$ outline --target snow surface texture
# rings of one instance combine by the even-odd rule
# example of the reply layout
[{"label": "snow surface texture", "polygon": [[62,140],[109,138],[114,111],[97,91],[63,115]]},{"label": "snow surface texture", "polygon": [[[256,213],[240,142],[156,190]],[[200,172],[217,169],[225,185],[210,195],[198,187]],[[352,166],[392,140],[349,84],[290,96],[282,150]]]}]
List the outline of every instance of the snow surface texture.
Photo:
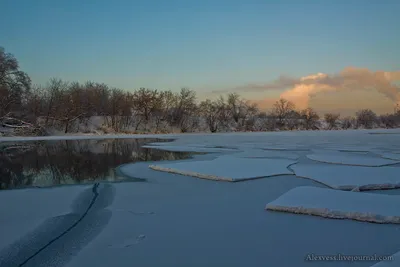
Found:
[{"label": "snow surface texture", "polygon": [[377,157],[367,156],[355,154],[347,153],[333,152],[328,152],[326,153],[321,153],[311,154],[307,155],[307,158],[316,161],[327,163],[347,165],[358,166],[365,166],[376,167],[387,166],[396,164],[400,163],[400,161],[396,161]]},{"label": "snow surface texture", "polygon": [[393,196],[377,194],[350,192],[321,188],[305,186],[295,188],[286,193],[274,201],[270,202],[266,207],[267,210],[287,212],[319,216],[328,218],[339,219],[349,219],[377,223],[387,223],[400,224],[400,211],[397,207],[400,202],[400,196]]},{"label": "snow surface texture", "polygon": [[367,190],[372,190],[387,189],[400,188],[400,168],[394,167],[379,167],[381,168],[371,167],[349,166],[344,165],[322,164],[296,164],[291,166],[291,168],[295,173],[297,177],[308,178],[323,184],[334,189],[345,190],[353,190],[355,189],[360,191]]},{"label": "snow surface texture", "polygon": [[255,159],[239,158],[231,156],[222,156],[218,158],[210,161],[198,161],[150,165],[149,167],[154,170],[161,171],[195,177],[205,179],[234,182],[272,176],[294,174],[287,169],[288,166],[295,163],[295,161],[284,159]]}]

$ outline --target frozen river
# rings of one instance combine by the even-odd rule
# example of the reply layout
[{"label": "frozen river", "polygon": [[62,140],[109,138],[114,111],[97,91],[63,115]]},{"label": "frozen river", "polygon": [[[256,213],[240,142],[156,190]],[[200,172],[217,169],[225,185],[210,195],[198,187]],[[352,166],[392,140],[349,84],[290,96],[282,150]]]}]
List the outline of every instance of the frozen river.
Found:
[{"label": "frozen river", "polygon": [[[81,140],[123,139],[129,143],[128,138],[145,138],[176,139],[172,142],[139,141],[140,146],[112,160],[101,154],[105,150],[89,148],[91,163],[76,164],[82,157],[82,151],[67,160],[67,154],[56,160],[57,154],[51,157],[62,167],[62,158],[79,169],[80,176],[68,169],[59,180],[66,182],[50,183],[43,172],[35,179],[7,187],[20,189],[0,191],[0,266],[68,266],[72,267],[103,266],[192,266],[228,266],[288,266],[372,266],[385,257],[400,251],[400,189],[400,134],[398,130],[349,131],[212,134],[123,136],[47,137],[54,142],[58,139]],[[3,139],[0,146],[26,144],[27,139]],[[146,147],[155,153],[168,153],[138,160],[137,154],[146,153]],[[110,168],[123,180],[116,183],[107,179]],[[400,266],[400,260],[394,257],[378,266]],[[86,173],[95,174],[96,179],[79,178],[80,183],[75,183],[73,177],[84,177]],[[333,256],[342,255],[341,260],[324,260],[317,256]],[[365,256],[354,262],[344,256]],[[190,158],[182,152],[200,152]],[[147,181],[131,183],[128,179],[140,179]],[[23,167],[31,161],[21,160]],[[93,160],[96,155],[103,160]]]}]

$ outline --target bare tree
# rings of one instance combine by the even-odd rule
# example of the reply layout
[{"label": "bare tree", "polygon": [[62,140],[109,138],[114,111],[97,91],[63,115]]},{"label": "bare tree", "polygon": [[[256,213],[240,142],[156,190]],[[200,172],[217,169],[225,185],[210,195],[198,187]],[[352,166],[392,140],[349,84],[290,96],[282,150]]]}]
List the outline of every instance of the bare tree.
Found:
[{"label": "bare tree", "polygon": [[368,109],[365,109],[361,110],[356,113],[357,125],[360,126],[370,129],[377,123],[377,116],[372,110]]},{"label": "bare tree", "polygon": [[231,120],[229,107],[225,100],[223,96],[220,96],[215,102],[217,106],[218,111],[218,119],[220,126],[219,128],[222,128],[226,130],[226,129],[230,127],[230,124]]},{"label": "bare tree", "polygon": [[207,100],[201,102],[199,106],[199,110],[201,115],[204,117],[209,128],[209,129],[212,133],[217,132],[219,124],[219,108],[217,104],[209,99],[205,99]]},{"label": "bare tree", "polygon": [[238,123],[241,116],[241,99],[239,94],[235,93],[232,93],[228,95],[227,105],[231,115],[232,119],[237,123]]},{"label": "bare tree", "polygon": [[195,113],[197,109],[196,100],[196,95],[195,91],[193,91],[187,88],[182,88],[178,96],[177,107],[175,107],[173,114],[175,124],[179,126],[179,127],[183,133],[185,132],[192,131],[198,123],[197,117]]},{"label": "bare tree", "polygon": [[159,92],[156,90],[147,89],[143,88],[141,88],[133,93],[133,107],[137,112],[136,114],[141,117],[142,121],[145,123],[145,127],[147,127],[148,123],[149,123],[157,104],[158,104],[157,101],[159,96]]},{"label": "bare tree", "polygon": [[255,126],[257,115],[259,111],[258,107],[256,103],[251,103],[250,101],[246,101],[241,106],[242,109],[241,114],[241,129],[243,129],[246,131],[253,131]]},{"label": "bare tree", "polygon": [[340,117],[340,114],[328,113],[327,112],[324,116],[324,118],[326,122],[328,125],[328,129],[330,130],[335,129],[337,128],[337,124]]},{"label": "bare tree", "polygon": [[347,129],[354,128],[356,123],[356,119],[352,117],[348,116],[346,117],[344,117],[341,122],[341,128],[345,130]]},{"label": "bare tree", "polygon": [[310,107],[308,107],[300,112],[303,123],[304,126],[306,130],[310,130],[310,129],[314,130],[318,129],[319,123],[319,115]]},{"label": "bare tree", "polygon": [[382,126],[386,128],[394,128],[398,126],[399,125],[399,121],[395,114],[384,114],[379,116],[379,120]]},{"label": "bare tree", "polygon": [[276,102],[273,107],[272,111],[272,115],[276,118],[277,122],[277,126],[281,128],[284,128],[286,124],[286,120],[291,112],[295,110],[295,105],[291,102],[285,99],[282,98]]},{"label": "bare tree", "polygon": [[56,78],[51,78],[45,89],[44,96],[44,110],[45,122],[45,126],[48,126],[51,120],[51,125],[53,125],[55,120],[57,119],[57,115],[60,114],[61,104],[62,100],[64,97],[65,92],[68,88],[68,83]]},{"label": "bare tree", "polygon": [[156,132],[165,132],[168,130],[165,127],[173,125],[174,121],[174,116],[175,108],[178,106],[179,98],[178,94],[176,94],[169,90],[165,91],[161,91],[155,101],[153,116],[155,123],[155,128]]},{"label": "bare tree", "polygon": [[286,117],[285,122],[286,125],[289,130],[294,130],[299,128],[300,124],[302,118],[300,113],[298,111],[294,110],[293,110],[289,112]]}]

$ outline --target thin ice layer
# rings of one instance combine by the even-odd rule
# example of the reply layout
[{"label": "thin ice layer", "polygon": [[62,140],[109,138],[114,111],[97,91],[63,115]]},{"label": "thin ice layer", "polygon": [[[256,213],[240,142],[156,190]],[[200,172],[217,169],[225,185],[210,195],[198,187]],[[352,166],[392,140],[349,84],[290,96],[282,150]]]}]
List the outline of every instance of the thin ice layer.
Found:
[{"label": "thin ice layer", "polygon": [[374,190],[383,189],[400,188],[400,168],[394,167],[379,167],[381,168],[371,167],[349,166],[344,165],[322,164],[296,164],[290,167],[298,177],[308,178],[328,186],[335,189],[346,190],[352,190],[356,188],[360,190]]},{"label": "thin ice layer", "polygon": [[271,202],[266,205],[266,210],[278,211],[318,216],[335,219],[349,219],[353,220],[377,223],[387,223],[400,224],[400,211],[397,204],[400,203],[400,197],[398,196],[365,193],[342,191],[330,189],[305,186],[292,189],[274,201]]},{"label": "thin ice layer", "polygon": [[336,152],[326,152],[328,153],[318,152],[320,153],[311,154],[307,155],[307,158],[316,161],[327,163],[347,165],[358,166],[365,166],[376,167],[392,165],[399,163],[399,161],[396,161],[379,157],[366,156],[357,154],[346,153]]},{"label": "thin ice layer", "polygon": [[232,149],[222,148],[208,147],[202,146],[204,147],[196,146],[179,146],[169,145],[171,146],[164,145],[160,146],[152,145],[144,145],[143,148],[157,149],[160,150],[175,152],[192,152],[197,153],[195,152],[204,153],[211,153],[226,152],[230,152],[235,151]]},{"label": "thin ice layer", "polygon": [[227,181],[232,182],[265,177],[279,175],[294,174],[286,168],[295,162],[295,161],[284,159],[256,159],[238,158],[231,156],[223,156],[210,161],[196,161],[150,165],[149,167],[154,170],[173,173],[205,179]]}]

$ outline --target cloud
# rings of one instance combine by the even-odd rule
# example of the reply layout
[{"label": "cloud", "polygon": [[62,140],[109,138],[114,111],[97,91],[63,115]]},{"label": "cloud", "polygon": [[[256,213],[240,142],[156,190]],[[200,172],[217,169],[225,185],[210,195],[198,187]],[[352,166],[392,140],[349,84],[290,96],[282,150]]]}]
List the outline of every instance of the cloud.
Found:
[{"label": "cloud", "polygon": [[[400,86],[394,83],[400,81],[400,71],[389,72],[381,71],[372,71],[366,68],[347,67],[337,74],[331,75],[320,73],[315,74],[299,78],[293,78],[282,76],[278,79],[270,83],[259,85],[250,84],[245,86],[234,88],[233,91],[245,93],[246,92],[259,92],[273,90],[284,90],[279,97],[287,99],[295,103],[298,108],[304,108],[309,106],[311,99],[316,97],[323,93],[359,91],[366,91],[375,90],[390,100],[393,104],[400,103]],[[257,101],[257,102],[266,104],[269,100]]]},{"label": "cloud", "polygon": [[280,76],[278,79],[270,83],[260,85],[258,84],[250,84],[233,88],[220,90],[216,90],[212,91],[213,93],[217,94],[233,92],[245,92],[243,91],[260,92],[270,90],[280,90],[285,89],[294,85],[299,82],[299,79],[286,76]]}]

